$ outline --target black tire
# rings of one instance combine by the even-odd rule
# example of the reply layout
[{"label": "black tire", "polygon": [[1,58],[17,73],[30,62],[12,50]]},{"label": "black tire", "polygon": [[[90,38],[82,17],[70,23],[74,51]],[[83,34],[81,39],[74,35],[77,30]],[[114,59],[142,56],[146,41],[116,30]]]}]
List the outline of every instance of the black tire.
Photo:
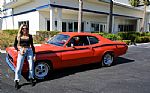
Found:
[{"label": "black tire", "polygon": [[109,53],[105,53],[103,56],[102,61],[102,66],[109,67],[113,64],[114,60],[114,57],[112,53],[111,52],[107,52]]},{"label": "black tire", "polygon": [[39,61],[35,63],[34,69],[35,79],[42,80],[47,79],[50,74],[52,70],[52,64],[51,66],[50,62],[44,61]]}]

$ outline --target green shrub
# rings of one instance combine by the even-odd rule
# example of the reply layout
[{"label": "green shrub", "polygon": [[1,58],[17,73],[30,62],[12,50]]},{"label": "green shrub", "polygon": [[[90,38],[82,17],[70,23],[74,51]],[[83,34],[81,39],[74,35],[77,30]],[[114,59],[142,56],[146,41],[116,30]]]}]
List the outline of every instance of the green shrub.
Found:
[{"label": "green shrub", "polygon": [[0,33],[0,49],[5,49],[6,47],[13,46],[13,43],[15,39],[16,34],[15,36],[15,34],[11,35],[10,35],[7,33]]},{"label": "green shrub", "polygon": [[128,39],[127,32],[118,32],[117,34],[123,39],[125,40]]},{"label": "green shrub", "polygon": [[145,36],[150,36],[150,32],[145,32]]},{"label": "green shrub", "polygon": [[122,39],[119,35],[115,34],[107,34],[105,35],[104,36],[104,37],[109,39],[112,40],[121,40]]},{"label": "green shrub", "polygon": [[135,40],[136,37],[141,36],[141,33],[139,32],[118,32],[117,34],[124,40]]},{"label": "green shrub", "polygon": [[36,35],[46,37],[51,37],[59,33],[58,31],[38,31],[37,30]]},{"label": "green shrub", "polygon": [[102,36],[104,36],[108,34],[110,33],[101,32],[99,33],[94,33]]},{"label": "green shrub", "polygon": [[17,35],[18,30],[14,30],[8,29],[10,30],[4,30],[0,32],[0,49],[5,49],[6,47],[13,46],[13,43],[15,39],[16,33]]},{"label": "green shrub", "polygon": [[138,43],[145,43],[150,42],[150,37],[148,36],[140,36],[142,37],[137,37],[135,41]]},{"label": "green shrub", "polygon": [[125,42],[128,46],[131,42],[131,40],[122,40],[122,42]]},{"label": "green shrub", "polygon": [[44,43],[46,41],[44,40],[54,36],[55,35],[59,33],[58,31],[37,31],[36,34],[33,39],[34,39],[34,43]]},{"label": "green shrub", "polygon": [[18,32],[18,30],[17,29],[13,30],[14,29],[9,29],[7,30],[3,30],[3,33],[6,33],[10,35],[14,35],[15,33],[15,36]]}]

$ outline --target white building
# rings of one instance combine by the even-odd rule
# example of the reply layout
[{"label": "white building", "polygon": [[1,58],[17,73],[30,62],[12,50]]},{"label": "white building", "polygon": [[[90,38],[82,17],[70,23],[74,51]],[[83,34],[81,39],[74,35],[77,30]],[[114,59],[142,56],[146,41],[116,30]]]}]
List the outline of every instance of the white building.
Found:
[{"label": "white building", "polygon": [[[0,18],[0,30],[11,29],[19,29],[17,28],[21,25],[19,24],[25,23],[29,25],[30,33],[35,35],[36,31],[44,31],[46,30],[51,31],[56,31],[54,30],[61,31],[77,31],[78,25],[78,0],[0,0],[3,5]],[[88,32],[98,31],[101,32],[108,32],[109,14],[109,3],[103,2],[100,0],[83,0],[83,15],[82,30]],[[128,0],[113,0],[114,1],[113,16],[113,32],[111,33],[115,33],[121,31],[139,31],[143,15],[143,10],[141,9],[132,7],[128,2]],[[146,31],[150,31],[149,26],[150,21],[149,20],[149,13],[147,10],[147,21],[145,25]]]}]

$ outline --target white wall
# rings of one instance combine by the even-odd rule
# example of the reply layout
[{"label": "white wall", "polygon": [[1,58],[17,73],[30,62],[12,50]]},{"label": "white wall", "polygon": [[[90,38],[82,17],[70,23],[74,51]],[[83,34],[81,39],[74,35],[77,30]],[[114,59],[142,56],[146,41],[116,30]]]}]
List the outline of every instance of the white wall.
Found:
[{"label": "white wall", "polygon": [[[25,14],[19,15],[14,17],[14,25],[13,27],[12,17],[6,18],[2,20],[3,22],[2,26],[4,27],[1,29],[13,29],[11,28],[17,29],[18,27],[18,21],[24,21],[29,20],[29,28],[31,29],[30,33],[35,34],[35,31],[42,30],[46,30],[47,25],[46,23],[46,19],[49,19],[50,14],[49,13],[49,8],[46,9],[37,11]],[[30,3],[25,4],[21,6],[14,8],[14,14],[30,10],[40,6],[46,5],[50,2],[52,4],[60,5],[65,6],[73,7],[78,8],[78,0],[32,0],[32,2]],[[87,23],[86,26],[86,30],[89,31],[91,21],[92,22],[100,22],[107,23],[107,15],[101,14],[90,13],[84,12],[83,21]],[[92,4],[90,0],[84,0],[84,6],[83,4],[84,9],[86,9],[96,11],[105,12],[109,13],[109,5],[110,4],[106,3],[99,2],[95,0],[94,3],[92,0]],[[141,18],[143,16],[143,12],[136,9],[127,8],[120,6],[118,6],[114,5],[114,13],[117,14],[130,16],[139,17]],[[77,11],[70,14],[70,12],[66,12],[69,10],[65,9],[65,12],[63,12],[62,17],[63,20],[70,20],[77,21],[78,19],[78,13]],[[117,27],[117,24],[121,23],[126,24],[128,24],[129,21],[127,20],[126,22],[127,17],[125,18],[120,17],[116,16],[115,17],[115,22],[114,26]],[[122,2],[126,2],[126,0],[121,0],[121,3]],[[6,13],[8,14],[12,13],[10,12]],[[70,10],[68,11],[73,11],[74,10]],[[56,19],[54,20],[57,20],[57,16]],[[7,22],[4,21],[7,20]]]},{"label": "white wall", "polygon": [[4,2],[3,0],[0,0],[0,7],[1,9]]},{"label": "white wall", "polygon": [[[85,9],[97,11],[110,13],[109,12],[109,4],[107,3],[98,2],[92,3],[88,1],[83,1],[83,8]],[[141,17],[143,12],[133,8],[133,10],[131,7],[129,8],[126,7],[126,8],[122,6],[118,6],[114,5],[114,13],[117,14],[126,15],[130,16]],[[78,0],[60,0],[62,1],[58,0],[51,0],[51,3],[54,4],[58,5],[67,6],[78,8]],[[128,3],[128,0],[123,0],[119,1],[121,0],[115,0],[117,1],[125,3]]]},{"label": "white wall", "polygon": [[29,19],[29,31],[30,29],[29,33],[32,34],[36,34],[35,30],[36,31],[38,31],[40,27],[39,26],[39,22],[40,24],[39,19],[39,12],[37,11],[33,12],[32,12],[25,14],[14,16],[14,24],[13,21],[13,17],[11,16],[12,17],[3,18],[2,21],[3,21],[2,24],[2,30],[9,29],[18,29],[19,27],[18,26],[18,22],[21,21],[28,21]]},{"label": "white wall", "polygon": [[134,9],[127,8],[119,6],[114,6],[114,10],[113,13],[116,14],[127,15],[127,16],[140,17],[140,19],[143,15],[143,11],[138,10]]},{"label": "white wall", "polygon": [[128,4],[129,6],[129,0],[112,0],[115,2],[123,3],[124,4]]},{"label": "white wall", "polygon": [[49,20],[49,14],[50,16],[49,12],[40,11],[39,14],[39,29],[45,31],[43,30],[47,30],[47,20]]},{"label": "white wall", "polygon": [[37,11],[35,12],[33,12],[25,14],[19,15],[14,17],[15,23],[15,29],[18,29],[18,21],[25,21],[29,20],[29,31],[30,29],[29,33],[32,34],[36,34],[36,32],[34,32],[39,30],[39,12]]}]

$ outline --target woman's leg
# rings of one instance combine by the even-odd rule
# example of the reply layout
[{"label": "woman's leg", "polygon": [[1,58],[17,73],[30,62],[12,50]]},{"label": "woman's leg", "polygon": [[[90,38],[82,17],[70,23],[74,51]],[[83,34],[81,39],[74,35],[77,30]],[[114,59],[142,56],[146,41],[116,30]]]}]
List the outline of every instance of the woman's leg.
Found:
[{"label": "woman's leg", "polygon": [[[25,53],[24,55],[21,55],[19,52],[18,54],[17,63],[15,71],[15,82],[17,80],[19,82],[21,75],[21,73],[24,61],[25,57]],[[19,50],[22,51],[22,49]]]},{"label": "woman's leg", "polygon": [[33,56],[33,52],[31,48],[30,47],[27,51],[27,58],[29,65],[29,79],[34,79],[34,67]]}]

